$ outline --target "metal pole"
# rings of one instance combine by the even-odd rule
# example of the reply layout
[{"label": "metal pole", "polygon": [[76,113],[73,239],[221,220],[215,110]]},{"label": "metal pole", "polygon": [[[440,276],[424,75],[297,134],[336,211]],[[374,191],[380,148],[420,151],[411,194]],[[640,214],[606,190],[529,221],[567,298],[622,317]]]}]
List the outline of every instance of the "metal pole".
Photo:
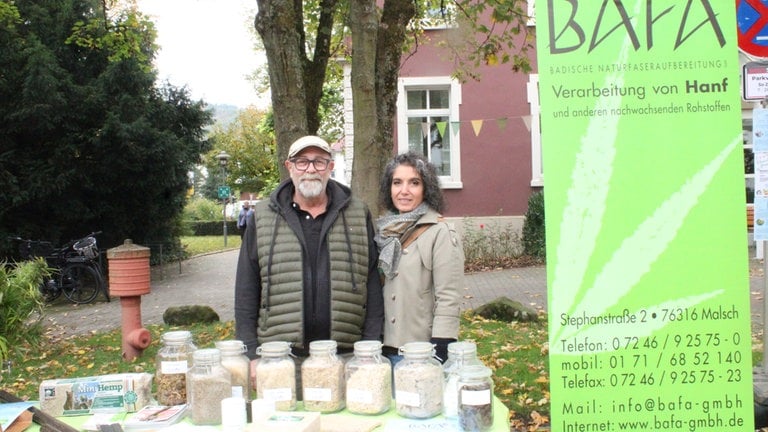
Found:
[{"label": "metal pole", "polygon": [[[224,247],[228,246],[227,245],[227,221],[226,219],[227,203],[229,199],[229,195],[225,198],[223,198],[223,227]],[[223,184],[226,186],[226,167],[222,163]]]},{"label": "metal pole", "polygon": [[227,244],[227,225],[226,216],[227,198],[222,201],[224,202],[223,211],[223,227],[224,245],[226,248]]}]

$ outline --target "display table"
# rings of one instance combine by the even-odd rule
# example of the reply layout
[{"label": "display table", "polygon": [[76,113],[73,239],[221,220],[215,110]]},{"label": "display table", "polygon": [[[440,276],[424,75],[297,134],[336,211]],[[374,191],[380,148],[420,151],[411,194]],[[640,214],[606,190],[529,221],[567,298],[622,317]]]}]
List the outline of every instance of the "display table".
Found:
[{"label": "display table", "polygon": [[[352,414],[345,410],[332,414],[325,414],[321,416],[321,428],[323,418],[332,416],[337,420],[339,416],[360,419],[375,420],[381,423],[373,432],[401,432],[411,430],[424,430],[428,423],[430,431],[458,431],[459,427],[455,420],[448,420],[441,416],[425,420],[406,419],[397,414],[393,403],[392,408],[386,413],[376,416],[366,416]],[[491,432],[510,432],[509,413],[507,407],[494,395],[493,404],[494,423]],[[149,432],[153,430],[186,431],[214,431],[221,430],[221,426],[193,426],[186,417],[178,424],[158,429],[142,429],[142,432]],[[57,419],[79,430],[87,430],[83,427],[94,416],[78,416],[76,417],[57,417]],[[131,415],[122,413],[107,417],[111,422],[120,423]],[[40,426],[34,423],[27,431],[37,432],[40,430]],[[323,432],[329,429],[322,428]]]}]

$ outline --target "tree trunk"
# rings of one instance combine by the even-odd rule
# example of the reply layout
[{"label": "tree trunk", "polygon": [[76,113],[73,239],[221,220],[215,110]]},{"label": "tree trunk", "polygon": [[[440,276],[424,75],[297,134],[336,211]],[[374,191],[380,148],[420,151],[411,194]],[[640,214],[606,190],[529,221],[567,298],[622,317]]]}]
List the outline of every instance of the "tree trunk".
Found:
[{"label": "tree trunk", "polygon": [[307,133],[308,127],[303,67],[305,58],[303,48],[303,31],[296,32],[296,23],[302,23],[301,2],[290,0],[257,0],[258,12],[255,19],[254,25],[262,40],[267,57],[272,105],[274,116],[274,125],[277,144],[277,158],[282,180],[289,176],[282,163],[287,157],[289,147],[292,142]]},{"label": "tree trunk", "polygon": [[378,215],[378,184],[381,172],[379,165],[381,158],[376,155],[390,153],[392,149],[379,149],[376,143],[376,135],[378,128],[378,119],[376,105],[376,47],[379,22],[377,9],[375,0],[358,0],[350,2],[350,31],[352,38],[351,82],[353,103],[354,153],[352,172],[352,186],[353,194],[362,199],[374,214]]},{"label": "tree trunk", "polygon": [[[412,0],[386,0],[379,25],[375,9],[371,10],[374,0],[368,0],[362,4],[351,8],[350,20],[353,37],[352,72],[354,131],[355,129],[352,191],[367,203],[375,216],[380,213],[378,191],[382,174],[387,163],[393,155],[394,135],[394,122],[398,92],[397,88],[401,56],[406,36],[407,24],[415,15],[416,11]],[[355,39],[356,28],[365,34]],[[369,88],[372,82],[375,87],[372,95]],[[372,30],[371,21],[379,27]],[[374,55],[375,59],[374,65],[370,64]],[[375,110],[375,119],[370,118]]]}]

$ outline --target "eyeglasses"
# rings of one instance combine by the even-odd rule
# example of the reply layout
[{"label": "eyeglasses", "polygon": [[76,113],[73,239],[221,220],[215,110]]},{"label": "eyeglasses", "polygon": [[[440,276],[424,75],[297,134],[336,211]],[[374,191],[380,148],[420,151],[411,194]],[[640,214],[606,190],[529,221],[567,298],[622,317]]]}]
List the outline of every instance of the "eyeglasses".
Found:
[{"label": "eyeglasses", "polygon": [[319,172],[326,170],[331,161],[330,159],[320,158],[312,160],[305,158],[294,158],[290,160],[294,165],[297,170],[302,171],[306,171],[309,167],[310,163],[314,165],[315,170]]}]

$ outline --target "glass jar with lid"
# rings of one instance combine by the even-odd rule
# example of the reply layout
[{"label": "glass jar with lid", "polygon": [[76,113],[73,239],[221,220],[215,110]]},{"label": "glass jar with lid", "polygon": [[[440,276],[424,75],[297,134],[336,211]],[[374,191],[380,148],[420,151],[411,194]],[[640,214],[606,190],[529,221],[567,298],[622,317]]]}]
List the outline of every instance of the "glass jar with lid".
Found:
[{"label": "glass jar with lid", "polygon": [[390,361],[382,355],[382,342],[373,340],[354,342],[354,353],[352,358],[348,360],[345,366],[346,392],[346,406],[348,411],[354,414],[371,415],[376,415],[384,413],[390,409],[392,400],[392,369]]},{"label": "glass jar with lid", "polygon": [[232,397],[243,397],[246,401],[250,401],[250,360],[245,354],[247,348],[243,342],[239,340],[216,341],[215,346],[221,352],[221,363],[231,374]]},{"label": "glass jar with lid", "polygon": [[458,414],[458,390],[459,372],[463,366],[474,365],[482,365],[482,363],[477,357],[477,351],[476,344],[472,342],[458,341],[449,344],[447,349],[448,353],[448,358],[443,366],[444,372],[443,414],[445,418],[457,418]]},{"label": "glass jar with lid", "polygon": [[489,431],[493,425],[493,383],[491,377],[492,373],[491,369],[483,365],[478,364],[461,367],[458,385],[458,416],[459,426],[462,431]]},{"label": "glass jar with lid", "polygon": [[193,365],[190,369],[187,376],[189,400],[190,418],[195,425],[219,425],[222,419],[221,401],[231,396],[231,376],[228,370],[222,366],[220,352],[217,348],[197,349],[193,355]]},{"label": "glass jar with lid", "polygon": [[397,413],[403,417],[412,418],[430,418],[442,413],[443,387],[444,377],[442,364],[434,356],[434,346],[428,342],[410,342],[399,348],[399,354],[403,356],[402,360],[397,363],[394,368],[395,402]]},{"label": "glass jar with lid", "polygon": [[309,347],[309,357],[301,364],[303,405],[305,410],[327,413],[341,410],[345,407],[344,392],[345,381],[344,372],[344,362],[336,355],[337,349],[337,343],[332,340],[319,340],[310,342]]},{"label": "glass jar with lid", "polygon": [[161,405],[178,405],[187,403],[186,384],[186,375],[192,363],[192,356],[197,347],[193,343],[191,331],[171,331],[162,334],[162,346],[158,351],[155,358],[156,362],[155,384],[157,389],[156,400]]},{"label": "glass jar with lid", "polygon": [[296,387],[296,365],[290,356],[291,350],[289,342],[275,341],[263,343],[256,351],[260,358],[256,365],[256,371],[257,397],[274,401],[276,410],[283,411],[291,411],[296,409],[297,396]]}]

